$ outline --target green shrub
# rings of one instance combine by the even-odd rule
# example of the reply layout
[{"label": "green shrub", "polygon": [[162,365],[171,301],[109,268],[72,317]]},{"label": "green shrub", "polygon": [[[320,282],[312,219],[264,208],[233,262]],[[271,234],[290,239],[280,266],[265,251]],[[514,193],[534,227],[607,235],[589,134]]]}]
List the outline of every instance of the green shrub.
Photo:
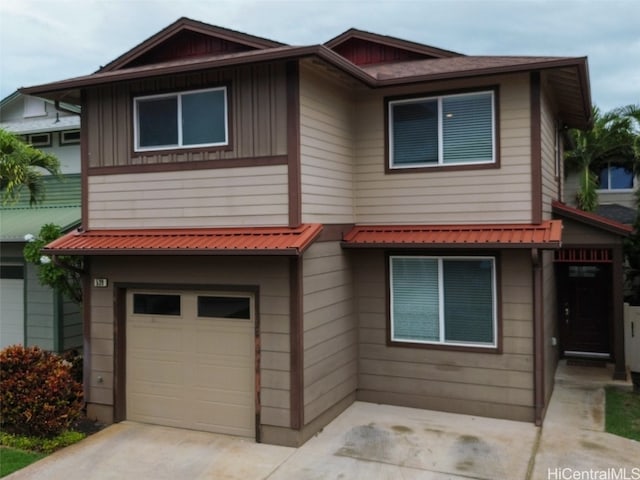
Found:
[{"label": "green shrub", "polygon": [[62,359],[70,363],[70,371],[73,379],[80,384],[84,383],[83,382],[83,357],[77,349],[69,349],[61,353]]},{"label": "green shrub", "polygon": [[10,433],[0,432],[0,446],[8,447],[23,450],[49,454],[55,451],[78,442],[86,437],[85,433],[74,431],[66,431],[56,436],[49,438],[43,438],[9,434]]},{"label": "green shrub", "polygon": [[72,422],[76,420],[81,412],[83,392],[82,385],[72,378],[71,364],[55,354],[44,351],[38,347],[23,347],[15,344],[0,351],[0,429],[10,433],[40,437],[53,437],[68,429]]}]

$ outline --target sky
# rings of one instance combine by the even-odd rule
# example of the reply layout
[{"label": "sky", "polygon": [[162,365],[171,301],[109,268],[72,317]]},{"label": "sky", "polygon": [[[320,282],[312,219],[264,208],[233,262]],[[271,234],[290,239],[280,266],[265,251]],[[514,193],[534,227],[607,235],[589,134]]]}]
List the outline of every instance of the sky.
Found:
[{"label": "sky", "polygon": [[4,98],[20,87],[37,85],[88,74],[134,47],[182,16],[196,20],[293,45],[311,45],[323,43],[352,27],[471,55],[518,55],[588,57],[593,103],[604,111],[630,104],[640,104],[640,0],[309,0],[0,0],[0,98]]}]

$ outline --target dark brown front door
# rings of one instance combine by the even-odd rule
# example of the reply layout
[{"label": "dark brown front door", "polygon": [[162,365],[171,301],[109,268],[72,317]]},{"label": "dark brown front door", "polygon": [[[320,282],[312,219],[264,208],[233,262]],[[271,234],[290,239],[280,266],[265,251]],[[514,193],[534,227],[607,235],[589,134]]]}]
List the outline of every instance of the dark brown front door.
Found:
[{"label": "dark brown front door", "polygon": [[560,309],[559,313],[561,344],[565,356],[587,355],[601,356],[610,354],[609,328],[611,317],[611,266],[607,264],[563,264],[558,266],[558,279],[559,295],[558,302]]}]

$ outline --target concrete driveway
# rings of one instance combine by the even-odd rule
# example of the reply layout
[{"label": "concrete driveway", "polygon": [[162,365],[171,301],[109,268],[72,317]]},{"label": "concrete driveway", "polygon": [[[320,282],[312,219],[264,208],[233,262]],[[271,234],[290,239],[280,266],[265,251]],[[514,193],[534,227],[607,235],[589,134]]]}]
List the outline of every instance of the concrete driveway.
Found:
[{"label": "concrete driveway", "polygon": [[[127,422],[113,425],[75,445],[60,451],[6,478],[13,480],[26,479],[86,480],[91,479],[151,479],[310,480],[485,479],[640,478],[640,443],[603,433],[604,399],[601,381],[593,381],[593,369],[589,369],[584,378],[579,375],[567,375],[567,366],[560,365],[556,385],[543,429],[536,428],[533,424],[358,402],[351,406],[321,432],[298,449],[260,444],[228,436]],[[602,471],[616,468],[616,476],[569,476],[577,472]],[[608,384],[606,369],[594,372]]]}]

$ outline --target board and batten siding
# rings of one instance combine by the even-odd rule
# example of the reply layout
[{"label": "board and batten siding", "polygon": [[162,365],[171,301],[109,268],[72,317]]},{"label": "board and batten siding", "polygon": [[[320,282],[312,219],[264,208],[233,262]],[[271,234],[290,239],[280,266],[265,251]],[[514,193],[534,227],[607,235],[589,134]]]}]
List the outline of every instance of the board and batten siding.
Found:
[{"label": "board and batten siding", "polygon": [[59,333],[60,337],[60,351],[77,348],[82,348],[83,344],[83,319],[80,305],[71,300],[67,299],[63,296],[59,294],[58,299],[59,305],[60,327],[63,331]]},{"label": "board and batten siding", "polygon": [[[209,71],[201,73],[145,80],[88,89],[83,107],[86,116],[88,164],[89,170],[94,167],[106,167],[147,164],[169,163],[285,155],[287,151],[287,127],[286,76],[284,63],[250,66],[221,71]],[[224,85],[228,86],[229,118],[231,148],[200,151],[187,149],[183,151],[133,153],[133,98],[137,96],[217,87]]]},{"label": "board and batten siding", "polygon": [[356,291],[360,330],[359,349],[359,379],[358,400],[525,421],[533,421],[533,322],[531,257],[528,251],[502,251],[499,262],[501,271],[502,321],[503,353],[499,354],[438,350],[434,349],[388,346],[386,342],[386,308],[385,256],[383,252],[354,252],[353,260],[356,271]]},{"label": "board and batten siding", "polygon": [[302,199],[302,222],[339,223],[354,223],[353,165],[354,159],[353,139],[354,117],[354,102],[350,92],[338,84],[335,80],[302,62],[300,73],[300,144]]},{"label": "board and batten siding", "polygon": [[[261,349],[260,353],[261,419],[262,424],[289,428],[290,416],[289,393],[290,388],[289,291],[289,269],[287,259],[276,257],[162,257],[160,262],[158,258],[140,257],[115,257],[107,258],[95,257],[92,263],[92,277],[108,278],[110,287],[120,282],[146,284],[175,285],[175,290],[189,290],[183,285],[200,285],[213,291],[220,291],[214,285],[258,286],[259,322]],[[103,421],[111,422],[114,393],[113,389],[114,361],[114,333],[113,288],[99,288],[91,287],[90,346],[90,379],[88,387],[89,414],[101,416]]]},{"label": "board and batten siding", "polygon": [[307,425],[325,411],[355,392],[357,388],[357,375],[358,355],[357,342],[358,334],[354,305],[353,284],[350,263],[342,250],[339,242],[323,242],[314,244],[305,252],[303,260],[303,273],[304,349],[304,420]]},{"label": "board and batten siding", "polygon": [[203,227],[283,225],[288,223],[288,189],[286,165],[204,170],[194,170],[88,176],[89,228],[118,228]]},{"label": "board and batten siding", "polygon": [[500,168],[445,171],[436,169],[426,172],[385,173],[385,150],[384,94],[377,90],[359,99],[356,111],[356,166],[355,175],[357,224],[442,224],[469,223],[525,223],[531,221],[531,185],[530,112],[529,79],[527,75],[512,75],[467,82],[451,82],[431,85],[429,90],[391,90],[388,95],[430,94],[453,89],[499,85]]}]

